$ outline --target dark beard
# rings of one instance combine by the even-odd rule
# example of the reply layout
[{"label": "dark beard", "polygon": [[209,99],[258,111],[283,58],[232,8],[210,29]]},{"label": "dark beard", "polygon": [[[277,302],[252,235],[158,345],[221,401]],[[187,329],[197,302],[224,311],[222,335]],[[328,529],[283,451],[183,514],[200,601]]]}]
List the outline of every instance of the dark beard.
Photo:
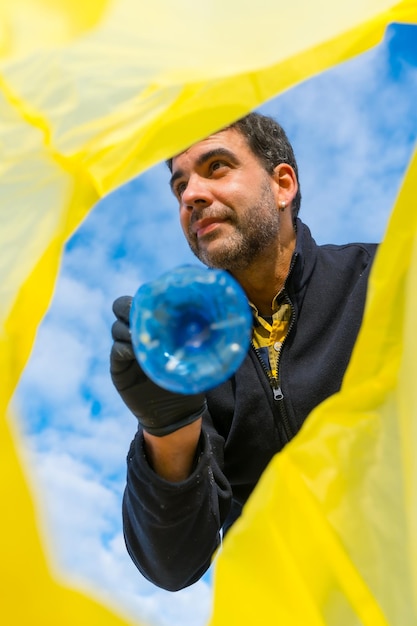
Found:
[{"label": "dark beard", "polygon": [[[205,249],[198,248],[198,241],[193,238],[189,240],[189,245],[192,251],[202,263],[210,267],[222,269],[232,272],[245,270],[269,247],[277,240],[280,224],[279,212],[275,204],[275,200],[268,182],[262,187],[262,196],[260,202],[238,220],[235,213],[229,216],[228,220],[234,227],[234,232],[223,243],[220,249],[209,254]],[[210,235],[206,235],[206,240],[209,240]],[[214,240],[217,233],[213,233]]]}]

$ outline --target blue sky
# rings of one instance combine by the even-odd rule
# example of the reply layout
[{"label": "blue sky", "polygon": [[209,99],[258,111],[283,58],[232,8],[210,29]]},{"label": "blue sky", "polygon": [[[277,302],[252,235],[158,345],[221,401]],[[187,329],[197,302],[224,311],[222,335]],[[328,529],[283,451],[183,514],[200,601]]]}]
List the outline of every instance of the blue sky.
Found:
[{"label": "blue sky", "polygon": [[[158,626],[198,626],[206,623],[211,605],[211,575],[188,589],[174,594],[162,591],[143,579],[126,555],[121,530],[120,506],[125,476],[125,456],[137,425],[112,387],[108,371],[108,357],[111,345],[112,301],[121,294],[133,294],[139,285],[182,263],[195,262],[180,232],[176,204],[168,188],[168,171],[162,163],[101,201],[68,243],[50,310],[40,327],[31,359],[22,377],[15,400],[24,436],[24,450],[30,464],[49,556],[56,569],[65,571],[68,579],[109,602],[129,615]],[[417,27],[390,26],[383,43],[366,54],[298,86],[261,107],[262,112],[273,115],[283,125],[292,141],[299,165],[303,199],[300,217],[309,225],[318,243],[381,240],[405,169],[417,137]]]}]

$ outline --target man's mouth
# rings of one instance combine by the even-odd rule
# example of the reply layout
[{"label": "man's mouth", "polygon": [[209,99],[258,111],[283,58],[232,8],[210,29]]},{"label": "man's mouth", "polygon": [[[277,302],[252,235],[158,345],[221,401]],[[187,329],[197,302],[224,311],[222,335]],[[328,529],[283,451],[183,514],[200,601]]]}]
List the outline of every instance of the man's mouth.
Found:
[{"label": "man's mouth", "polygon": [[200,238],[209,233],[215,230],[220,224],[224,223],[224,220],[218,217],[209,217],[198,220],[192,224],[191,229],[193,233],[199,238]]}]

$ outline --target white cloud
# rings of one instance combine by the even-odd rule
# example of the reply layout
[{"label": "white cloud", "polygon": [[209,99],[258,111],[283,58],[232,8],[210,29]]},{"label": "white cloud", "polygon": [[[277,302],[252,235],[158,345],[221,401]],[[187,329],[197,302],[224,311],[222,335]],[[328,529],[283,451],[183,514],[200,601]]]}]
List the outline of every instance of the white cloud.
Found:
[{"label": "white cloud", "polygon": [[74,336],[70,329],[45,325],[39,333],[39,349],[35,351],[31,363],[31,371],[30,380],[34,390],[41,396],[48,397],[49,401],[53,403],[57,401],[64,403],[72,400],[75,393],[86,376],[88,361],[85,357],[85,349],[81,342]]},{"label": "white cloud", "polygon": [[47,452],[30,452],[28,461],[32,467],[31,479],[39,509],[44,542],[53,570],[74,586],[90,592],[94,596],[133,619],[148,621],[155,626],[197,626],[206,622],[210,611],[211,589],[207,582],[201,581],[189,588],[177,593],[166,592],[154,586],[140,575],[127,555],[120,527],[119,515],[121,496],[119,489],[121,482],[106,484],[102,474],[88,464],[56,447]]}]

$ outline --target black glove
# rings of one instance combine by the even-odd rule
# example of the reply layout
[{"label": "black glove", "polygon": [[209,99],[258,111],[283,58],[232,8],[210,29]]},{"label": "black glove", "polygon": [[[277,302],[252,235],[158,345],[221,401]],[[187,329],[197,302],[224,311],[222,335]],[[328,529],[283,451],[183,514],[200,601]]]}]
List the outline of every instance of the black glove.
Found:
[{"label": "black glove", "polygon": [[130,296],[122,296],[113,302],[113,311],[117,318],[112,327],[112,336],[114,341],[110,356],[110,370],[112,381],[124,402],[130,410],[138,419],[144,430],[153,435],[163,436],[173,432],[184,426],[193,422],[201,416],[206,406],[204,394],[186,395],[174,393],[158,386],[145,374],[135,358],[132,345],[129,324],[129,317],[132,300]]}]

